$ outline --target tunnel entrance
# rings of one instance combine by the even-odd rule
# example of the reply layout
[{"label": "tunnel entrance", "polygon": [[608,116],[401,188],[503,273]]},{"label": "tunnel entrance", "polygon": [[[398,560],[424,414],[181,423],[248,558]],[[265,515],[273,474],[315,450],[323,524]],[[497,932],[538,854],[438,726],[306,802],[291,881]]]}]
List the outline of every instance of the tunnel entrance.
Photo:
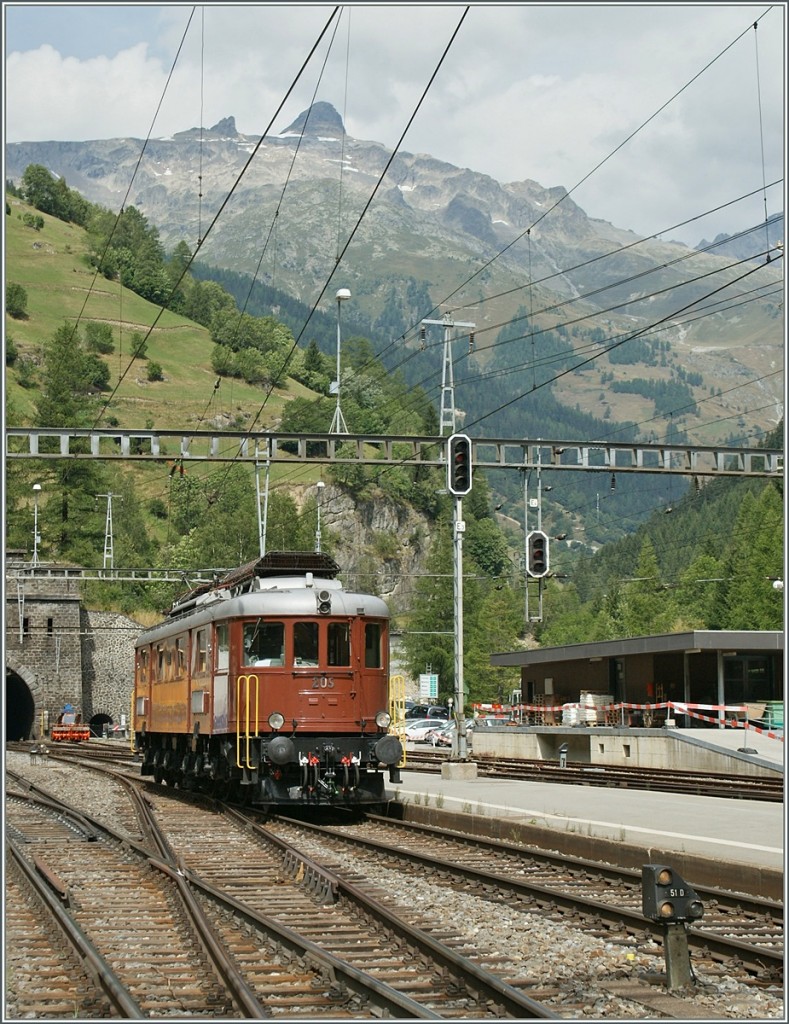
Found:
[{"label": "tunnel entrance", "polygon": [[33,733],[35,722],[35,706],[32,694],[25,681],[16,672],[7,669],[6,678],[5,713],[6,711],[5,737],[7,742],[33,738]]},{"label": "tunnel entrance", "polygon": [[110,727],[112,726],[112,717],[106,714],[96,714],[90,719],[89,724],[92,736],[99,737],[103,737],[105,726]]}]

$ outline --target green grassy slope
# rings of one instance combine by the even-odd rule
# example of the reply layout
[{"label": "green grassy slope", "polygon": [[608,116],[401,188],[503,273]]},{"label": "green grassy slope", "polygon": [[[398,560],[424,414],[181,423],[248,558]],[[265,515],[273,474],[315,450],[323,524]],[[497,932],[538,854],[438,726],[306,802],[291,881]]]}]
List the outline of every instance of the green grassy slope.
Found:
[{"label": "green grassy slope", "polygon": [[[44,228],[39,231],[22,223],[23,213],[35,211],[21,200],[8,196],[11,213],[5,216],[5,282],[20,284],[27,292],[27,317],[20,320],[5,316],[5,336],[12,338],[21,356],[40,364],[43,345],[63,323],[98,321],[111,324],[116,350],[105,358],[111,370],[110,388],[103,397],[111,400],[103,418],[125,429],[243,429],[255,421],[256,431],[277,425],[286,400],[312,393],[291,379],[286,389],[275,391],[267,400],[263,388],[224,378],[217,392],[213,389],[217,378],[211,367],[212,342],[206,328],[149,303],[118,284],[95,274],[86,264],[87,238],[84,230],[43,214]],[[7,367],[7,394],[20,425],[30,424],[38,391],[20,386],[18,368]],[[132,336],[136,331],[144,335],[156,323],[146,345],[148,359],[161,365],[165,379],[154,383],[147,380],[147,359],[132,359]]]}]

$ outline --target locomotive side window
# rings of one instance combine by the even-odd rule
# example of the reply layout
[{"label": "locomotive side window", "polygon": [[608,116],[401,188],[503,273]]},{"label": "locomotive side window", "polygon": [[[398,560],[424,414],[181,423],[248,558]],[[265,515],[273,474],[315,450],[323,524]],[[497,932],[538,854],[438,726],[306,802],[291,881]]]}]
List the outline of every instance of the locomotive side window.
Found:
[{"label": "locomotive side window", "polygon": [[221,623],[216,625],[216,663],[215,670],[219,672],[228,670],[229,666],[229,628],[227,623]]},{"label": "locomotive side window", "polygon": [[265,622],[258,620],[244,624],[244,664],[260,666],[280,666],[284,664],[285,637],[284,622]]},{"label": "locomotive side window", "polygon": [[174,670],[175,678],[184,678],[186,667],[186,638],[180,637],[175,640],[174,665]]},{"label": "locomotive side window", "polygon": [[370,668],[383,668],[382,647],[381,641],[382,637],[382,631],[380,623],[369,622],[365,624],[365,667]]},{"label": "locomotive side window", "polygon": [[147,682],[149,669],[149,652],[147,648],[141,648],[138,652],[138,662],[139,678],[141,682]]},{"label": "locomotive side window", "polygon": [[156,672],[156,682],[162,682],[165,678],[165,651],[164,646],[161,644],[157,646],[156,653],[157,653]]},{"label": "locomotive side window", "polygon": [[206,673],[208,668],[208,630],[204,628],[196,631],[194,640],[192,666],[192,675],[202,675]]},{"label": "locomotive side window", "polygon": [[293,629],[294,657],[294,666],[318,666],[318,622],[295,622]]},{"label": "locomotive side window", "polygon": [[328,664],[334,666],[345,666],[350,665],[351,658],[350,641],[350,625],[346,622],[329,622],[328,627]]}]

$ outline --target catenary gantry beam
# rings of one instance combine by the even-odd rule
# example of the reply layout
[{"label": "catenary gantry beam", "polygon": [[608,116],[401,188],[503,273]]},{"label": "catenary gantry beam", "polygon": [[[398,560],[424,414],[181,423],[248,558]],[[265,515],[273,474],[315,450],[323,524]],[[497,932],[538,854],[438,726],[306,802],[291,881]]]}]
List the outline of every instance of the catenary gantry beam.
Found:
[{"label": "catenary gantry beam", "polygon": [[[212,431],[160,431],[9,427],[5,430],[7,459],[114,459],[167,462],[222,462],[328,464],[443,466],[446,460],[447,437],[383,436],[379,435]],[[664,473],[694,476],[774,477],[783,475],[783,450],[714,446],[649,444],[529,439],[471,438],[473,467],[485,468]]]}]

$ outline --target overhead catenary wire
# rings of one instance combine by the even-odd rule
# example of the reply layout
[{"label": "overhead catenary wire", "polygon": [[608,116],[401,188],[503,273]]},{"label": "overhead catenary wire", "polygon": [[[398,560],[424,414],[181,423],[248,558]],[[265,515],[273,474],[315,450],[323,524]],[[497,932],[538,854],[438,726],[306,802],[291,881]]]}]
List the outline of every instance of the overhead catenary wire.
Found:
[{"label": "overhead catenary wire", "polygon": [[[127,374],[137,354],[166,310],[167,304],[175,293],[207,238],[221,216],[263,143],[275,120],[293,91],[321,41],[338,12],[339,8],[335,7],[321,32],[274,113],[268,125],[257,142],[231,188],[223,200],[196,249],[185,265],[180,276],[171,289],[170,294],[165,301],[129,363],[123,377]],[[106,411],[120,385],[120,380],[99,411],[93,425],[95,427]]]},{"label": "overhead catenary wire", "polygon": [[[751,24],[740,33],[710,60],[680,88],[584,175],[554,203],[546,209],[522,232],[486,262],[425,315],[427,316],[449,302],[458,292],[486,270],[498,259],[553,212],[559,205],[567,200],[574,193],[594,174],[631,141],[704,74],[751,30]],[[769,12],[770,7],[756,19],[756,23],[764,18]]]},{"label": "overhead catenary wire", "polygon": [[[81,307],[72,325],[71,336],[76,332],[83,317],[111,243],[113,237],[123,216],[125,209],[133,184],[138,172],[145,152],[152,136],[153,130],[179,58],[194,14],[194,8],[192,8],[173,61],[153,118],[142,147],[124,196],[109,235],[97,260],[96,270],[87,291]],[[118,386],[135,358],[136,352],[124,373],[119,372]]]},{"label": "overhead catenary wire", "polygon": [[[648,238],[641,239],[568,268],[560,269],[532,283],[538,285],[587,267],[594,263],[613,257],[693,221],[704,217],[757,194],[759,190],[754,191],[688,220],[661,230]],[[719,246],[722,242],[713,242],[703,248],[683,253],[674,260],[653,266],[637,275],[618,279],[598,291],[621,287],[641,277],[668,267],[685,259],[691,259],[698,255],[710,252]],[[406,352],[398,361],[387,368],[392,374],[413,360],[423,351],[439,347],[435,342],[429,346],[423,340],[419,349]],[[478,305],[532,286],[530,279],[525,285],[486,297],[479,298]],[[537,316],[595,294],[594,291],[537,311]],[[483,328],[475,333],[482,333],[500,329],[518,321],[518,317]],[[572,325],[581,321],[577,319],[556,323],[543,330],[548,331]],[[432,371],[416,383],[414,387],[424,387],[427,381],[435,379]],[[582,319],[590,319],[610,311],[605,309],[595,309]],[[376,355],[377,360],[383,359],[396,342],[392,342]],[[750,233],[750,228],[728,237],[728,241],[733,241]],[[647,293],[640,296],[637,301],[646,302],[656,293]],[[509,339],[509,343],[521,340],[525,335]],[[364,364],[356,371],[362,373],[368,364]],[[530,315],[530,337],[533,329]],[[400,335],[398,340],[404,339],[406,335]],[[774,181],[770,187],[779,183]],[[686,282],[677,282],[678,286]],[[321,398],[315,398],[316,404]]]}]

